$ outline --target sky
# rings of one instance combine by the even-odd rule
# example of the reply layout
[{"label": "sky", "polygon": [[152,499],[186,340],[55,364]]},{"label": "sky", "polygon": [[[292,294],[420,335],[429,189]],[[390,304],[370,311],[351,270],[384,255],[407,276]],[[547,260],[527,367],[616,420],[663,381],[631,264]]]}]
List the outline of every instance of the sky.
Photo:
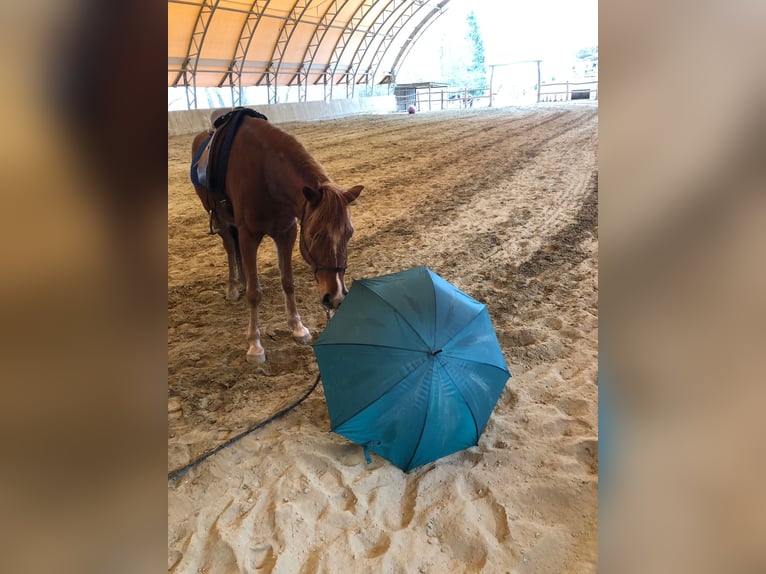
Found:
[{"label": "sky", "polygon": [[598,0],[451,0],[444,14],[426,31],[410,54],[399,75],[412,74],[415,68],[433,68],[433,60],[442,36],[451,34],[462,40],[467,30],[466,17],[472,9],[476,15],[485,50],[485,60],[488,65],[528,59],[541,59],[550,68],[571,67],[571,60],[579,49],[598,45]]},{"label": "sky", "polygon": [[521,59],[548,59],[566,51],[576,51],[581,48],[598,44],[598,0],[548,0],[544,1],[526,0],[451,0],[449,11],[443,18],[449,18],[464,23],[467,14],[471,9],[475,12],[484,43],[486,59],[488,64]]}]

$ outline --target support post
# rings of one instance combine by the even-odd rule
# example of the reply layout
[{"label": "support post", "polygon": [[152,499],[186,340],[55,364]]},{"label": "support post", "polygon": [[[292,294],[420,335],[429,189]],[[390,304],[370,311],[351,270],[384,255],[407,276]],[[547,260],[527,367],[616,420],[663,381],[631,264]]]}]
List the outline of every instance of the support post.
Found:
[{"label": "support post", "polygon": [[[489,107],[493,107],[493,81],[495,66],[491,66],[490,84],[489,93]],[[539,102],[539,97],[538,100]]]},{"label": "support post", "polygon": [[541,74],[540,65],[541,61],[537,59],[537,103],[540,103],[541,87]]}]

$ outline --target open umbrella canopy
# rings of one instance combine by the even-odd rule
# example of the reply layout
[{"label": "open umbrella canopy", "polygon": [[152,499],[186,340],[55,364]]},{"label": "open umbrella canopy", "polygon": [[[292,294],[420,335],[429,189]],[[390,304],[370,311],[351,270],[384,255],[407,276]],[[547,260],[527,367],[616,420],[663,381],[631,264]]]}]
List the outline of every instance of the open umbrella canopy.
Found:
[{"label": "open umbrella canopy", "polygon": [[510,375],[485,305],[470,297],[427,268],[423,266],[394,274],[355,281],[343,303],[313,346],[321,374],[333,431],[374,452],[406,471],[476,444]]}]

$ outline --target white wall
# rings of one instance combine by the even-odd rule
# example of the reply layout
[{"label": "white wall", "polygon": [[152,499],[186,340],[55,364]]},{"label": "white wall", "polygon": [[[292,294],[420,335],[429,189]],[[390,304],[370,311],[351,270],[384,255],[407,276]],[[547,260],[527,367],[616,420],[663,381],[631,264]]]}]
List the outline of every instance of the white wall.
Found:
[{"label": "white wall", "polygon": [[[350,99],[273,104],[268,105],[248,106],[265,115],[274,124],[296,121],[308,121],[334,118],[357,114],[394,112],[396,108],[395,97],[391,95]],[[210,125],[210,115],[215,110],[209,109],[196,110],[168,111],[168,136],[192,134],[206,130]]]}]

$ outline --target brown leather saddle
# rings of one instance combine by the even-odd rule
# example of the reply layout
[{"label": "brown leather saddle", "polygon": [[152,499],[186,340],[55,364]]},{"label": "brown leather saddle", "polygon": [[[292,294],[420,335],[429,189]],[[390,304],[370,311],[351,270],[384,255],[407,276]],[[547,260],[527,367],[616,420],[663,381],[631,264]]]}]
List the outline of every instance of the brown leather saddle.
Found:
[{"label": "brown leather saddle", "polygon": [[233,217],[232,207],[226,192],[225,178],[227,170],[229,157],[234,137],[244,117],[248,116],[266,120],[266,116],[252,109],[241,107],[237,107],[226,113],[214,112],[211,118],[212,126],[208,131],[208,136],[194,152],[190,172],[191,181],[196,186],[206,190],[210,216],[210,235],[218,232],[214,228],[214,217],[217,207],[224,209]]},{"label": "brown leather saddle", "polygon": [[216,113],[211,117],[212,126],[208,131],[208,136],[195,152],[192,163],[190,177],[195,186],[204,188],[210,193],[225,196],[225,178],[229,156],[234,137],[244,117],[248,116],[266,120],[266,116],[250,108],[238,107],[226,113]]}]

